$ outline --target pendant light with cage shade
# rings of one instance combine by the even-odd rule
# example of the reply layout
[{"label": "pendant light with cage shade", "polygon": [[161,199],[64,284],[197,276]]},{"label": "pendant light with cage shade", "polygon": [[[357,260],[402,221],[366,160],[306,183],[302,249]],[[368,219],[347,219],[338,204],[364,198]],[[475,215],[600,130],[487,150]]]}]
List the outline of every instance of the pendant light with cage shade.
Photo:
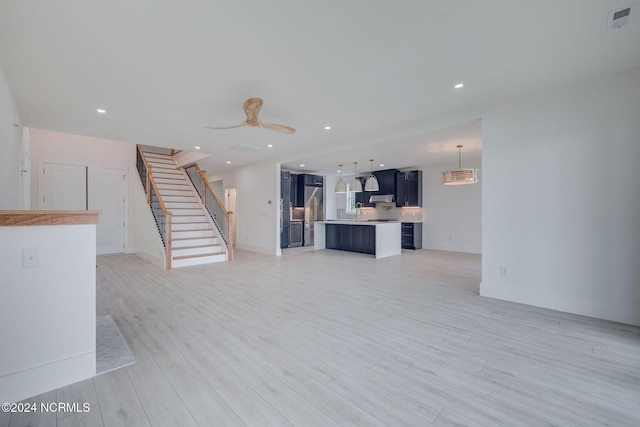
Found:
[{"label": "pendant light with cage shade", "polygon": [[367,180],[366,181],[364,190],[369,192],[378,191],[379,191],[379,184],[377,179],[373,173],[373,159],[370,159],[371,165],[371,173]]},{"label": "pendant light with cage shade", "polygon": [[334,192],[339,194],[344,193],[346,193],[346,184],[344,180],[342,178],[342,166],[344,165],[339,165],[339,169],[340,177],[337,183],[336,184]]},{"label": "pendant light with cage shade", "polygon": [[478,176],[479,174],[479,169],[475,169],[469,168],[465,169],[461,168],[461,149],[464,145],[457,145],[459,153],[459,166],[457,170],[450,170],[443,172],[443,185],[460,185],[475,184],[479,182]]},{"label": "pendant light with cage shade", "polygon": [[360,181],[357,177],[357,163],[359,162],[353,162],[354,164],[354,177],[350,184],[350,188],[349,191],[351,192],[355,192],[357,193],[362,192],[362,185]]}]

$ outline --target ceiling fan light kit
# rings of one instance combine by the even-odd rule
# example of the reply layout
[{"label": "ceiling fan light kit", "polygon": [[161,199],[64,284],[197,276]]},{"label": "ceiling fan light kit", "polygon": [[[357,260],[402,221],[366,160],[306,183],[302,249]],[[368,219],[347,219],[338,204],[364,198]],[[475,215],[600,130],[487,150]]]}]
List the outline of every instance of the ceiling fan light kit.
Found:
[{"label": "ceiling fan light kit", "polygon": [[377,179],[373,173],[373,160],[370,160],[371,164],[371,173],[367,180],[366,181],[364,190],[369,192],[374,191],[379,191],[379,184]]},{"label": "ceiling fan light kit", "polygon": [[354,162],[354,177],[350,184],[349,192],[354,192],[358,193],[363,191],[361,182],[357,178],[357,163],[359,162]]},{"label": "ceiling fan light kit", "polygon": [[296,132],[294,128],[289,126],[273,123],[263,121],[258,119],[259,112],[263,104],[263,99],[261,98],[255,97],[247,99],[244,103],[243,108],[247,118],[241,123],[236,125],[217,127],[207,127],[207,128],[216,130],[237,128],[246,126],[257,127],[268,129],[289,134]]},{"label": "ceiling fan light kit", "polygon": [[338,194],[346,193],[346,184],[342,178],[342,166],[344,165],[339,165],[340,174],[340,178],[336,184],[334,192]]},{"label": "ceiling fan light kit", "polygon": [[462,145],[457,145],[459,153],[459,166],[457,170],[450,170],[443,172],[443,185],[462,185],[475,184],[479,182],[478,175],[479,177],[479,169],[467,168],[465,169],[461,168],[461,151]]}]

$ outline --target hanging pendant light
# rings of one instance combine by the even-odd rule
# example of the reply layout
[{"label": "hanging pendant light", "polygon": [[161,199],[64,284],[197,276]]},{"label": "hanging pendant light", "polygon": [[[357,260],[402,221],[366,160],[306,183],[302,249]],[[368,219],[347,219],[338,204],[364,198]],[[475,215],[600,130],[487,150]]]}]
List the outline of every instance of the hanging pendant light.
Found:
[{"label": "hanging pendant light", "polygon": [[354,177],[350,184],[350,192],[355,192],[357,193],[362,192],[362,186],[361,182],[357,178],[357,172],[356,168],[358,162],[353,162],[354,164]]},{"label": "hanging pendant light", "polygon": [[364,190],[367,191],[371,192],[375,191],[379,191],[379,184],[377,179],[373,173],[373,159],[370,159],[371,165],[371,173],[369,177],[366,181]]},{"label": "hanging pendant light", "polygon": [[346,184],[342,178],[342,166],[344,165],[339,165],[339,169],[340,175],[339,181],[336,184],[334,192],[337,193],[346,193]]},{"label": "hanging pendant light", "polygon": [[464,169],[461,168],[461,149],[464,145],[457,145],[459,153],[459,166],[458,170],[450,170],[443,172],[443,185],[458,185],[475,184],[479,182],[478,177],[479,169],[474,169],[470,168]]}]

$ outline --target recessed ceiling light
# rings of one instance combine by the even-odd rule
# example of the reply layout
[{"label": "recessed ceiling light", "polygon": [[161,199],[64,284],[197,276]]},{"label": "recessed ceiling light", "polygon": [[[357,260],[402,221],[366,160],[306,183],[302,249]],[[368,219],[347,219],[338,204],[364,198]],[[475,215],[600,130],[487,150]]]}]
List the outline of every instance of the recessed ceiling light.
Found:
[{"label": "recessed ceiling light", "polygon": [[329,125],[325,125],[324,128],[325,131],[327,131],[331,130],[331,126]]},{"label": "recessed ceiling light", "polygon": [[96,109],[96,112],[101,114],[105,114],[106,112],[106,110],[101,108],[97,108],[99,109]]},{"label": "recessed ceiling light", "polygon": [[202,147],[199,146],[195,146],[195,149],[198,150]]},{"label": "recessed ceiling light", "polygon": [[464,84],[460,82],[460,83],[455,84],[454,87],[456,89],[460,89],[464,87]]},{"label": "recessed ceiling light", "polygon": [[300,167],[305,167],[305,164],[300,164]]},{"label": "recessed ceiling light", "polygon": [[273,146],[273,144],[268,144],[267,146],[268,148],[272,148]]},{"label": "recessed ceiling light", "polygon": [[382,167],[386,166],[382,163],[378,165],[381,167]]},{"label": "recessed ceiling light", "polygon": [[231,164],[231,161],[226,161],[226,164]]}]

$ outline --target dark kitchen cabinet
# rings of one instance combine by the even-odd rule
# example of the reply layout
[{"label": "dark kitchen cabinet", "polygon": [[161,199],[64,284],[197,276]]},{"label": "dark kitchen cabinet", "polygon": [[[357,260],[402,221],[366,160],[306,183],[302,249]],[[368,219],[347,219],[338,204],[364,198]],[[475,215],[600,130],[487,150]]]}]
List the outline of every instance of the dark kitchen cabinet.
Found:
[{"label": "dark kitchen cabinet", "polygon": [[335,224],[326,224],[325,230],[326,230],[325,243],[326,249],[333,249],[370,254],[375,254],[375,226]]},{"label": "dark kitchen cabinet", "polygon": [[388,170],[378,171],[374,172],[379,184],[379,191],[375,192],[375,195],[395,195],[396,191],[397,170],[393,169],[394,170]]},{"label": "dark kitchen cabinet", "polygon": [[396,207],[422,207],[422,171],[416,170],[417,171],[402,172],[398,172],[396,178]]},{"label": "dark kitchen cabinet", "polygon": [[323,185],[324,179],[323,181],[323,176],[308,174],[299,174],[298,176],[297,174],[298,181],[298,185],[300,185],[300,181],[305,186],[322,187]]},{"label": "dark kitchen cabinet", "polygon": [[422,223],[418,222],[412,223],[403,222],[401,225],[401,245],[403,249],[422,249]]},{"label": "dark kitchen cabinet", "polygon": [[296,196],[296,200],[295,207],[304,207],[305,195],[305,187],[323,187],[324,180],[323,176],[308,174],[301,174],[296,175],[297,181]]},{"label": "dark kitchen cabinet", "polygon": [[297,175],[291,175],[290,184],[290,196],[291,206],[294,207],[303,207],[304,199],[302,198],[299,202],[298,199],[298,182]]},{"label": "dark kitchen cabinet", "polygon": [[290,244],[290,189],[291,173],[288,171],[281,171],[280,205],[280,240],[281,248],[287,248]]}]

